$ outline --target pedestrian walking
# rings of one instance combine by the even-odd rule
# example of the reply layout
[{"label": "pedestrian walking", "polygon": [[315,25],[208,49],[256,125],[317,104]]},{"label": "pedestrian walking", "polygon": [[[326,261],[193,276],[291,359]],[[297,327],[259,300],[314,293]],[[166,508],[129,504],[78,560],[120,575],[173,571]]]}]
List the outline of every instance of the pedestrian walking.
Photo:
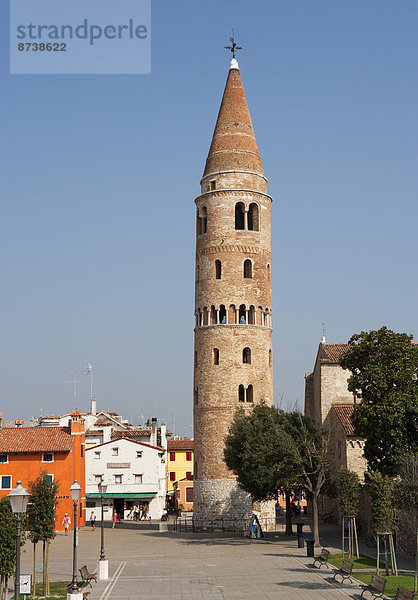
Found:
[{"label": "pedestrian walking", "polygon": [[69,527],[71,523],[71,520],[67,512],[65,515],[63,519],[62,524],[64,527],[65,534],[67,537],[68,533]]},{"label": "pedestrian walking", "polygon": [[117,513],[115,509],[113,512],[113,523],[112,528],[115,528],[116,523],[117,519]]},{"label": "pedestrian walking", "polygon": [[96,516],[94,511],[92,511],[90,517],[90,521],[92,529],[93,532],[95,530],[95,526]]}]

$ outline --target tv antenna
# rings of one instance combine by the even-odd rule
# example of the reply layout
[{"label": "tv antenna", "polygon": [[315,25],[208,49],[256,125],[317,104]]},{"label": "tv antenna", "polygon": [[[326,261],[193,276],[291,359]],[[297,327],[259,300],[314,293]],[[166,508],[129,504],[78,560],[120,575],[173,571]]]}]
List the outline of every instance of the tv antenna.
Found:
[{"label": "tv antenna", "polygon": [[235,57],[235,53],[238,49],[239,50],[243,49],[243,47],[237,45],[235,41],[234,34],[234,28],[232,28],[232,35],[229,39],[231,43],[231,46],[226,46],[223,48],[230,50],[232,53],[234,59]]}]

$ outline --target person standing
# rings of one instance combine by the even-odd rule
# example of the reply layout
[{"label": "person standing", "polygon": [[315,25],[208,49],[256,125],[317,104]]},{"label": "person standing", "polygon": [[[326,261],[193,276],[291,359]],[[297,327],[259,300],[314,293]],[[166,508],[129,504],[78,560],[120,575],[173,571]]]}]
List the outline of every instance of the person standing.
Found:
[{"label": "person standing", "polygon": [[90,521],[92,529],[93,532],[95,530],[95,526],[96,516],[94,511],[92,511],[90,517]]},{"label": "person standing", "polygon": [[67,512],[65,515],[63,519],[62,524],[64,527],[65,534],[67,537],[68,533],[69,527],[71,523],[71,520]]},{"label": "person standing", "polygon": [[112,528],[115,528],[116,523],[117,519],[117,513],[115,509],[113,512],[113,523]]}]

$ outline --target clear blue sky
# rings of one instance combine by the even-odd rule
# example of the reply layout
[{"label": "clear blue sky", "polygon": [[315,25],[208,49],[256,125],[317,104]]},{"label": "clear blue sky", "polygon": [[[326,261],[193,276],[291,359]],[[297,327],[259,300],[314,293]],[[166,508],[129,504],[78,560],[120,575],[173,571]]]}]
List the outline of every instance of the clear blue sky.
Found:
[{"label": "clear blue sky", "polygon": [[[385,326],[417,335],[417,107],[418,5],[416,0],[214,0],[210,2],[154,0],[152,6],[152,75],[129,76],[21,76],[8,74],[8,2],[0,3],[1,174],[1,408],[7,420],[72,410],[71,372],[93,363],[98,407],[118,411],[136,421],[155,412],[171,426],[175,414],[178,434],[191,435],[194,304],[195,198],[197,194],[231,56],[224,50],[233,25],[244,50],[238,58],[260,152],[274,202],[272,215],[275,400],[285,406],[303,402],[304,374],[312,369],[325,321],[327,342],[347,341],[353,333]],[[88,408],[89,380],[82,374],[76,403],[81,411]]]}]

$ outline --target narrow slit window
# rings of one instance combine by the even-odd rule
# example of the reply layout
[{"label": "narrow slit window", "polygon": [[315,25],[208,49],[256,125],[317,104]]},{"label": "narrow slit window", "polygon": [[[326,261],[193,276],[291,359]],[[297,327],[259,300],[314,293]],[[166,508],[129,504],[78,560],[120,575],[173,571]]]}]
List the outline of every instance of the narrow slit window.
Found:
[{"label": "narrow slit window", "polygon": [[210,190],[212,191],[216,189],[216,180],[211,180],[210,183]]},{"label": "narrow slit window", "polygon": [[216,260],[215,263],[215,279],[221,279],[222,273],[222,265],[220,260]]},{"label": "narrow slit window", "polygon": [[245,400],[245,392],[243,384],[239,385],[238,396],[239,402],[244,402]]},{"label": "narrow slit window", "polygon": [[244,204],[242,203],[237,203],[235,206],[235,229],[238,230],[244,230],[245,226],[244,213]]},{"label": "narrow slit window", "polygon": [[252,261],[249,259],[248,259],[244,261],[244,268],[243,270],[244,278],[252,278]]},{"label": "narrow slit window", "polygon": [[250,384],[247,389],[246,392],[246,401],[250,403],[254,402],[253,401],[253,386]]},{"label": "narrow slit window", "polygon": [[213,351],[213,364],[215,365],[219,365],[219,350],[218,348],[214,348]]},{"label": "narrow slit window", "polygon": [[251,364],[251,350],[249,347],[245,347],[243,350],[242,358],[242,362],[245,364]]}]

